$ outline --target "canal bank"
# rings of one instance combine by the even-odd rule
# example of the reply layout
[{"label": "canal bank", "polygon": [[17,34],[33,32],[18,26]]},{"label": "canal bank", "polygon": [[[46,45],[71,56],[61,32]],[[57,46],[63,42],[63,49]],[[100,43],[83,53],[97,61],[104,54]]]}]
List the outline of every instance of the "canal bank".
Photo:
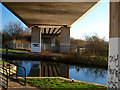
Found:
[{"label": "canal bank", "polygon": [[[105,85],[107,85],[107,70],[100,68],[87,67],[79,65],[80,66],[67,64],[61,63],[52,62],[42,61],[24,61],[16,60],[12,60],[13,64],[14,62],[15,64],[25,68],[26,70],[26,75],[28,78],[31,77],[44,77],[42,78],[47,77],[62,77],[76,80],[85,82],[94,83]],[[21,74],[22,71],[24,71],[20,68],[18,68],[16,69],[20,72],[17,73],[18,77],[22,77]],[[5,65],[7,65],[6,63]]]},{"label": "canal bank", "polygon": [[108,63],[107,57],[97,56],[84,55],[78,54],[72,54],[74,53],[67,54],[51,53],[46,52],[42,53],[38,53],[22,52],[14,52],[6,54],[3,53],[2,55],[3,59],[16,60],[30,60],[41,61],[39,60],[54,62],[60,62],[68,64],[80,64],[86,66],[92,66],[105,68],[109,67],[108,66],[107,67]]},{"label": "canal bank", "polygon": [[[61,77],[28,77],[27,79],[27,83],[32,86],[39,88],[53,88],[51,89],[55,88],[53,89],[58,88],[59,90],[59,88],[63,89],[61,88],[67,88],[67,89],[71,88],[78,89],[76,88],[81,89],[79,88],[83,89],[87,89],[91,90],[95,89],[93,90],[99,89],[106,90],[107,89],[106,85],[103,85],[90,83],[74,80],[73,80]],[[21,78],[17,79],[22,82],[24,80]]]},{"label": "canal bank", "polygon": [[[90,84],[96,85],[100,86],[107,87],[107,85],[98,84],[96,83],[92,83],[81,81],[76,80],[67,78],[61,77],[25,77],[28,79],[60,79],[67,80],[74,83],[77,82],[85,83]],[[20,76],[19,78],[21,78]]]}]

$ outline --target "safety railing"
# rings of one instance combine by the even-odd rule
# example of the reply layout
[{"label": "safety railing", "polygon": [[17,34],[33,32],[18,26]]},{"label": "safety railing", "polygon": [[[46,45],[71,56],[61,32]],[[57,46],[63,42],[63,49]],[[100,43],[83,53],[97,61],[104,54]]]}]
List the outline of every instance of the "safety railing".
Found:
[{"label": "safety railing", "polygon": [[0,67],[0,79],[1,87],[5,89],[8,89],[8,74],[7,70],[2,67]]},{"label": "safety railing", "polygon": [[[26,85],[26,69],[24,67],[16,65],[18,69],[19,68],[22,68],[24,72],[24,73],[17,70],[16,77],[16,79],[18,79],[17,76],[18,76],[21,75],[19,76],[24,78],[24,85]],[[18,74],[19,74],[20,75],[18,75]]]},{"label": "safety railing", "polygon": [[[14,79],[16,79],[17,82],[19,82],[18,77],[19,75],[19,77],[24,78],[24,85],[26,85],[26,69],[23,67],[11,62],[7,61],[3,61],[5,60],[1,61],[3,62],[3,68],[6,69],[7,69],[7,71],[9,78]],[[23,69],[22,72],[18,70],[21,68]],[[22,76],[20,76],[20,75],[21,75]]]}]

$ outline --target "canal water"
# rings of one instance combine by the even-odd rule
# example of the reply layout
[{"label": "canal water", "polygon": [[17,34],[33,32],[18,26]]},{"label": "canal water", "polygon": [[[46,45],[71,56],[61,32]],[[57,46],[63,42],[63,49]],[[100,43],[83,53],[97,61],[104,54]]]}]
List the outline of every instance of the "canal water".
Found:
[{"label": "canal water", "polygon": [[[83,81],[87,82],[100,84],[107,85],[107,70],[98,68],[85,67],[76,65],[73,66],[71,65],[60,63],[51,62],[35,61],[13,61],[15,60],[11,61],[17,64],[17,65],[25,67],[26,71],[27,78],[28,77],[58,77],[58,76],[72,79],[76,80]],[[19,72],[22,72],[22,69],[18,68],[19,69],[18,76],[20,76]]]}]

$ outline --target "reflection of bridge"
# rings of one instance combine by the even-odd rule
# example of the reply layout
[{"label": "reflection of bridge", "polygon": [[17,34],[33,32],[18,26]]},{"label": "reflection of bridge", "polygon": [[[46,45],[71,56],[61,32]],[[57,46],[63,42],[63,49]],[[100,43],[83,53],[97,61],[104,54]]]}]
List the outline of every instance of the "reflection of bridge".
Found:
[{"label": "reflection of bridge", "polygon": [[31,72],[30,72],[29,76],[34,76],[47,77],[59,77],[57,76],[69,78],[69,66],[64,64],[58,64],[50,62],[41,62],[40,68],[31,68]]},{"label": "reflection of bridge", "polygon": [[41,66],[41,77],[51,77],[60,76],[60,68],[58,68],[58,66],[54,64],[50,65],[52,64],[42,63]]}]

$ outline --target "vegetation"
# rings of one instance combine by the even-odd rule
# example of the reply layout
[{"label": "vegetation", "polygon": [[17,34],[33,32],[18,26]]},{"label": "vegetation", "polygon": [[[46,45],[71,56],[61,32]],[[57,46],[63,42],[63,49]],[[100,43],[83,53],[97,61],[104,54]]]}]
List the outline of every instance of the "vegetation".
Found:
[{"label": "vegetation", "polygon": [[92,55],[96,55],[94,56],[99,55],[101,56],[106,55],[107,57],[108,53],[108,42],[105,41],[104,38],[101,38],[95,34],[96,35],[89,36],[85,36],[86,42],[86,46],[85,44],[86,49],[86,53]]},{"label": "vegetation", "polygon": [[[69,62],[75,63],[79,63],[84,65],[88,65],[92,66],[92,65],[96,66],[100,66],[107,67],[108,63],[108,42],[105,41],[104,38],[100,38],[97,34],[95,34],[91,36],[87,35],[85,37],[85,41],[83,40],[76,40],[72,38],[71,41],[71,45],[77,49],[80,49],[76,51],[78,52],[71,52],[70,54],[70,58]],[[84,50],[81,50],[82,49]]]},{"label": "vegetation", "polygon": [[[19,53],[24,52],[29,52],[29,50],[17,49],[8,49],[8,53],[12,53],[19,52]],[[6,49],[2,49],[2,53],[5,53],[6,51]]]},{"label": "vegetation", "polygon": [[2,64],[2,60],[0,60],[0,64]]},{"label": "vegetation", "polygon": [[[87,90],[94,90],[92,89],[97,90],[98,89],[107,90],[107,87],[103,86],[102,86],[91,84],[86,83],[82,82],[74,82],[67,80],[65,80],[57,78],[43,78],[39,79],[27,79],[27,83],[31,85],[32,86],[34,86],[38,88],[71,88],[75,89],[79,88]],[[24,80],[21,78],[17,80],[22,81]]]},{"label": "vegetation", "polygon": [[80,54],[76,53],[75,55],[74,53],[72,57],[71,57],[74,63],[75,62],[78,63],[76,62],[83,64],[84,65],[97,66],[107,67],[108,63],[108,57],[106,56],[96,56],[88,55],[82,54],[84,55]]},{"label": "vegetation", "polygon": [[[52,57],[47,54],[48,55],[44,55],[38,54],[37,55],[31,54],[29,53],[29,54],[25,52],[29,52],[30,51],[28,50],[21,50],[17,49],[19,50],[15,49],[8,49],[8,55],[3,54],[3,58],[8,59],[24,60],[42,60],[57,62],[61,62],[69,64],[81,64],[85,66],[96,66],[103,67],[107,68],[108,62],[108,57],[106,56],[102,56],[96,55],[98,56],[93,56],[88,54],[84,54],[74,53],[69,55],[68,53],[68,55],[63,57],[59,56],[52,56]],[[5,53],[7,51],[4,49],[1,51]]]},{"label": "vegetation", "polygon": [[13,43],[14,40],[19,42],[20,43],[27,41],[30,42],[31,40],[30,33],[31,35],[30,29],[28,28],[23,29],[23,27],[21,23],[19,22],[9,22],[9,23],[5,25],[3,30],[2,31],[2,43],[5,48],[6,45],[6,48],[9,43]]},{"label": "vegetation", "polygon": [[[3,55],[3,58],[12,59],[30,60],[44,60],[51,61],[62,62],[72,64],[78,64],[94,66],[98,66],[107,67],[108,61],[107,59],[108,55],[108,42],[105,41],[104,38],[100,38],[97,34],[90,36],[89,35],[85,36],[85,40],[71,38],[70,40],[71,48],[71,53],[68,54],[67,57],[56,56],[52,56],[52,57],[48,55],[43,56],[41,55],[35,55],[31,53],[27,54],[26,52],[30,52],[27,50],[23,50],[11,49],[7,49],[8,51],[8,55]],[[6,46],[6,49],[9,42],[13,44],[14,39],[17,43],[24,43],[26,41],[30,42],[31,40],[30,41],[31,34],[29,28],[26,28],[24,31],[21,23],[15,22],[11,22],[6,25],[2,33],[2,39],[4,45],[2,46]],[[56,45],[60,44],[60,38],[58,37],[56,37],[55,41]],[[7,51],[4,48],[2,51],[3,53]],[[15,48],[14,45],[13,48]],[[77,48],[77,52],[76,50]]]},{"label": "vegetation", "polygon": [[70,40],[71,52],[74,52],[75,49],[80,48],[78,47],[84,48],[86,44],[85,40],[78,39],[70,38]]}]

